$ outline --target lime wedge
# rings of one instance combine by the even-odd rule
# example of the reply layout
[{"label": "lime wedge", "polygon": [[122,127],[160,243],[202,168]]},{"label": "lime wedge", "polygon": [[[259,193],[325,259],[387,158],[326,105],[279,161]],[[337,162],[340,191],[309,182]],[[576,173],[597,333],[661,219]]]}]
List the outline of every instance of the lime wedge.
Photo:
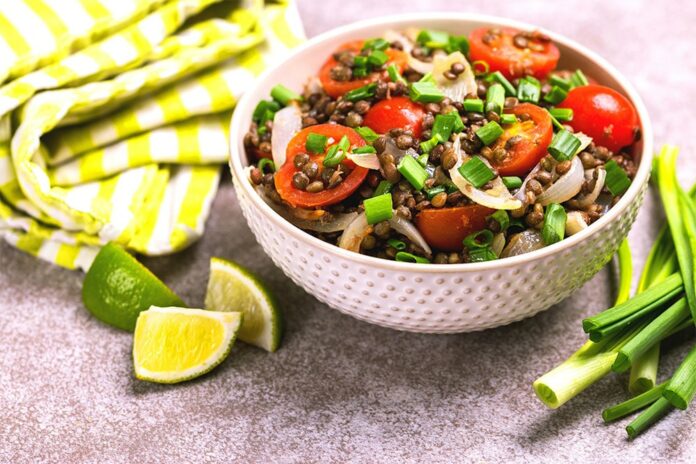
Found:
[{"label": "lime wedge", "polygon": [[240,340],[272,352],[279,347],[283,329],[282,314],[279,309],[276,300],[268,288],[255,276],[249,271],[238,264],[219,258],[211,258],[209,280],[205,300],[205,308],[218,311],[238,311],[244,313],[244,321],[238,335]]},{"label": "lime wedge", "polygon": [[107,244],[99,252],[84,279],[82,295],[84,304],[94,316],[106,323],[124,330],[133,331],[139,313],[147,309],[151,306],[185,306],[184,302],[176,295],[160,280],[131,255],[118,245]]},{"label": "lime wedge", "polygon": [[222,312],[174,307],[153,307],[140,313],[135,328],[133,348],[133,358],[135,373],[137,379],[160,383],[175,383],[195,378],[208,372],[223,361],[230,352],[243,317],[240,312]]}]

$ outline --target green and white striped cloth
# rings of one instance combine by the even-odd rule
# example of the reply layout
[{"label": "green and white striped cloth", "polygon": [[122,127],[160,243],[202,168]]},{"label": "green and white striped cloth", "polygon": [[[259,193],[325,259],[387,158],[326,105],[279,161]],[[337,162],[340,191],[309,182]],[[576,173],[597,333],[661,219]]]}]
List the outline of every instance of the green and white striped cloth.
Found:
[{"label": "green and white striped cloth", "polygon": [[88,269],[100,246],[112,240],[136,252],[155,256],[180,250],[200,237],[218,185],[221,165],[228,155],[228,123],[235,103],[266,65],[303,40],[303,32],[294,4],[286,2],[211,0],[13,0],[0,2],[0,236],[19,249],[69,269]]}]

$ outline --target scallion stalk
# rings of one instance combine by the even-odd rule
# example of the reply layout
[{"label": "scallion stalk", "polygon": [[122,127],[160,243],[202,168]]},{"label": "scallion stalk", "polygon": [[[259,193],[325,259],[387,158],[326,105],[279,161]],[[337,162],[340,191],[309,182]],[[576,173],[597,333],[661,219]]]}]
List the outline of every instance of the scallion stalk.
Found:
[{"label": "scallion stalk", "polygon": [[636,395],[641,394],[649,390],[655,386],[656,382],[660,356],[660,343],[657,343],[646,352],[635,359],[632,364],[629,377],[628,389],[630,393]]},{"label": "scallion stalk", "polygon": [[624,239],[619,246],[618,257],[620,281],[615,304],[616,305],[623,303],[629,299],[630,295],[632,280],[633,268],[631,250],[627,239]]},{"label": "scallion stalk", "polygon": [[685,410],[696,394],[696,345],[694,345],[683,361],[674,373],[663,393],[664,398],[668,400],[673,407]]},{"label": "scallion stalk", "polygon": [[647,409],[629,424],[626,428],[627,433],[630,439],[633,439],[663,417],[673,409],[672,405],[665,398],[659,398]]},{"label": "scallion stalk", "polygon": [[624,417],[630,414],[646,407],[653,403],[661,397],[667,382],[665,382],[635,397],[614,406],[605,409],[602,413],[603,420],[607,423]]}]

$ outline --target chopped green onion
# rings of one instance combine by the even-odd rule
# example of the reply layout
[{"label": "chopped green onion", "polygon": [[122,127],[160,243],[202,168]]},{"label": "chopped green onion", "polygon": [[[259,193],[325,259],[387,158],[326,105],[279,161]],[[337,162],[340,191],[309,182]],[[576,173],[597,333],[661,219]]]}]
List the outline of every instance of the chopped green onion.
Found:
[{"label": "chopped green onion", "polygon": [[334,167],[341,163],[345,159],[346,155],[345,151],[341,150],[338,144],[330,146],[323,161],[323,165],[326,167]]},{"label": "chopped green onion", "polygon": [[356,78],[362,78],[367,76],[368,74],[368,69],[365,67],[355,67],[353,70],[352,76]]},{"label": "chopped green onion", "polygon": [[468,38],[465,36],[454,36],[450,35],[449,40],[448,46],[444,50],[449,54],[459,51],[464,55],[468,55],[470,46]]},{"label": "chopped green onion", "polygon": [[415,82],[410,85],[410,91],[409,95],[410,99],[416,102],[427,103],[436,103],[441,101],[444,99],[444,95],[434,83],[426,81],[424,82]]},{"label": "chopped green onion", "polygon": [[385,180],[381,180],[374,192],[373,197],[379,196],[390,192],[393,186],[394,185],[390,182]]},{"label": "chopped green onion", "polygon": [[486,80],[490,82],[496,82],[503,86],[506,96],[516,96],[517,91],[510,81],[499,71],[497,71],[487,76]]},{"label": "chopped green onion", "polygon": [[353,154],[361,154],[376,153],[376,149],[373,147],[369,145],[365,145],[365,146],[355,148],[352,151]]},{"label": "chopped green onion", "polygon": [[444,186],[440,185],[432,188],[428,190],[426,190],[427,197],[430,201],[431,200],[437,195],[441,193],[446,192],[446,188]]},{"label": "chopped green onion", "polygon": [[389,56],[384,52],[380,50],[373,50],[367,58],[369,64],[373,66],[374,68],[378,68],[382,66],[389,60]]},{"label": "chopped green onion", "polygon": [[260,125],[264,124],[268,120],[272,120],[276,111],[280,109],[279,103],[273,100],[261,100],[257,105],[254,110],[252,116],[252,120]]},{"label": "chopped green onion", "polygon": [[549,92],[544,96],[544,100],[554,105],[561,103],[567,96],[567,91],[562,88],[558,86],[553,86]]},{"label": "chopped green onion", "polygon": [[494,236],[493,232],[487,229],[484,229],[468,235],[463,241],[463,245],[470,250],[489,247],[491,246]]},{"label": "chopped green onion", "polygon": [[391,219],[393,214],[392,201],[392,197],[390,193],[387,193],[367,199],[366,198],[363,202],[365,212],[367,221],[370,225],[383,221]]},{"label": "chopped green onion", "polygon": [[[489,64],[485,61],[481,60],[476,60],[471,63],[471,66],[475,76],[480,76],[488,74],[490,68]],[[478,69],[476,68],[480,67],[483,69]]]},{"label": "chopped green onion", "polygon": [[498,123],[494,121],[490,121],[485,125],[480,128],[476,131],[476,134],[486,146],[490,145],[494,142],[502,135],[504,131]]},{"label": "chopped green onion", "polygon": [[505,97],[505,90],[501,84],[496,83],[490,86],[487,91],[486,98],[486,103],[485,108],[486,112],[492,111],[496,113],[501,114],[504,107]]},{"label": "chopped green onion", "polygon": [[417,159],[418,163],[424,168],[426,167],[429,159],[429,157],[428,153],[425,153],[417,157]]},{"label": "chopped green onion", "polygon": [[580,69],[577,69],[570,78],[570,83],[572,88],[576,87],[585,86],[589,84],[589,82],[587,78],[584,74]]},{"label": "chopped green onion", "polygon": [[446,48],[450,42],[450,38],[448,33],[440,31],[426,30],[425,29],[420,31],[416,38],[416,42],[429,48],[437,49]]},{"label": "chopped green onion", "polygon": [[298,94],[290,89],[281,84],[277,84],[279,85],[274,86],[270,93],[271,97],[282,105],[286,106],[292,101],[301,101],[302,97]]},{"label": "chopped green onion", "polygon": [[658,420],[670,412],[673,408],[669,401],[664,398],[659,398],[647,409],[629,424],[626,428],[627,433],[630,439],[633,439],[649,427]]},{"label": "chopped green onion", "polygon": [[459,190],[459,188],[450,180],[445,184],[445,188],[446,188],[448,194],[451,193],[458,192]]},{"label": "chopped green onion", "polygon": [[571,82],[567,79],[565,79],[559,76],[559,75],[554,74],[549,77],[549,84],[557,86],[567,91],[570,90],[571,86]]},{"label": "chopped green onion", "polygon": [[645,353],[635,359],[632,363],[629,378],[628,389],[631,394],[636,395],[641,394],[653,388],[656,384],[657,374],[660,357],[660,343],[657,343]]},{"label": "chopped green onion", "polygon": [[428,178],[428,174],[415,158],[408,156],[404,156],[398,165],[397,169],[409,182],[416,190],[422,190],[425,182]]},{"label": "chopped green onion", "polygon": [[368,64],[368,61],[367,56],[359,55],[358,55],[354,57],[353,66],[355,68],[367,68]]},{"label": "chopped green onion", "polygon": [[567,213],[561,204],[553,203],[547,206],[546,209],[542,231],[542,239],[547,246],[560,241],[564,238],[567,218]]},{"label": "chopped green onion", "polygon": [[451,111],[448,115],[452,116],[454,120],[453,129],[452,127],[452,132],[457,133],[462,132],[460,131],[464,130],[465,126],[457,110],[456,109]]},{"label": "chopped green onion", "polygon": [[377,85],[376,83],[371,83],[369,84],[350,91],[344,94],[344,99],[353,102],[360,100],[367,99],[374,96]]},{"label": "chopped green onion", "polygon": [[436,85],[436,82],[431,72],[429,72],[423,75],[423,77],[417,82],[424,83],[429,83],[435,85]]},{"label": "chopped green onion", "polygon": [[432,136],[437,136],[443,141],[448,141],[457,123],[457,119],[463,128],[463,124],[461,119],[456,111],[454,111],[447,114],[436,114],[431,132]]},{"label": "chopped green onion", "polygon": [[516,115],[512,114],[502,114],[500,118],[500,123],[503,124],[513,124],[517,122],[517,118]]},{"label": "chopped green onion", "polygon": [[476,188],[480,188],[496,177],[495,173],[478,157],[472,157],[465,163],[460,166],[458,170],[463,177]]},{"label": "chopped green onion", "polygon": [[426,141],[420,143],[420,147],[422,152],[425,153],[430,153],[434,147],[438,144],[442,142],[442,141],[438,135],[435,135]]},{"label": "chopped green onion", "polygon": [[518,85],[517,94],[517,99],[523,102],[527,102],[538,103],[540,98],[541,90],[540,83],[539,85],[538,81],[529,79],[529,77],[521,78]]},{"label": "chopped green onion", "polygon": [[498,257],[490,246],[485,248],[481,248],[472,250],[469,251],[469,262],[480,262],[491,261],[497,259]]},{"label": "chopped green onion", "polygon": [[578,149],[581,145],[581,141],[570,132],[564,129],[555,134],[548,148],[548,152],[558,161],[563,161],[572,159]]},{"label": "chopped green onion", "polygon": [[400,251],[395,255],[395,260],[401,262],[417,263],[422,264],[427,264],[431,262],[427,258],[421,257],[404,251]]},{"label": "chopped green onion", "polygon": [[362,50],[378,50],[382,51],[387,49],[390,44],[386,39],[379,37],[371,39],[365,41],[363,45]]},{"label": "chopped green onion", "polygon": [[498,210],[486,218],[489,219],[493,219],[498,223],[500,228],[500,232],[504,232],[509,227],[510,223],[510,219],[507,211],[503,210]]},{"label": "chopped green onion", "polygon": [[621,403],[605,409],[602,413],[603,420],[606,423],[622,418],[648,406],[661,397],[667,382],[655,387],[648,391]]},{"label": "chopped green onion", "polygon": [[[267,133],[268,132],[268,128],[264,125],[260,126],[262,127],[258,127],[257,131],[259,135],[263,135]],[[271,113],[271,118],[273,117],[273,113]]]},{"label": "chopped green onion", "polygon": [[465,99],[463,102],[464,109],[468,112],[477,112],[482,113],[484,110],[484,101],[480,99]]},{"label": "chopped green onion", "polygon": [[684,360],[679,366],[665,388],[663,395],[675,408],[685,410],[696,394],[696,345],[694,345]]},{"label": "chopped green onion", "polygon": [[558,130],[561,131],[566,129],[555,117],[553,113],[552,113],[547,109],[546,111],[550,118],[554,127]]},{"label": "chopped green onion", "polygon": [[573,117],[573,110],[569,108],[553,108],[549,109],[549,113],[558,121],[564,121],[562,122],[572,121]]},{"label": "chopped green onion", "polygon": [[394,248],[399,251],[405,250],[407,246],[406,243],[400,240],[394,239],[389,239],[388,241],[387,239],[387,244],[393,248]]},{"label": "chopped green onion", "polygon": [[523,182],[521,178],[520,177],[512,176],[504,176],[502,178],[503,184],[509,189],[521,188]]},{"label": "chopped green onion", "polygon": [[396,65],[392,64],[387,67],[387,71],[391,81],[394,82],[406,82],[405,78],[401,75]]},{"label": "chopped green onion", "polygon": [[606,179],[605,183],[608,190],[614,195],[621,195],[630,187],[631,183],[630,179],[624,170],[617,164],[615,160],[609,160],[605,165],[606,175]]},{"label": "chopped green onion", "polygon": [[343,135],[338,143],[338,145],[339,149],[346,153],[349,151],[350,147],[350,142],[347,136],[345,134],[344,137]]},{"label": "chopped green onion", "polygon": [[370,128],[366,126],[356,127],[355,130],[363,139],[369,143],[374,142],[380,136]]},{"label": "chopped green onion", "polygon": [[275,164],[272,160],[266,158],[262,158],[258,163],[257,168],[263,173],[265,173],[266,168],[268,167],[270,168],[270,172],[275,172],[276,169]]},{"label": "chopped green onion", "polygon": [[311,132],[307,136],[305,146],[308,152],[317,154],[321,154],[325,152],[328,139],[327,136]]}]

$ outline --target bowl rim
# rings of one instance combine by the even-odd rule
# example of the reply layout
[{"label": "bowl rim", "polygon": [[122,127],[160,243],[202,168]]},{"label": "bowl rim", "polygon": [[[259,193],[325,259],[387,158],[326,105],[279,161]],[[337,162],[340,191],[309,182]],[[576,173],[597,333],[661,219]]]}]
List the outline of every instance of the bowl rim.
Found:
[{"label": "bowl rim", "polygon": [[405,272],[446,273],[476,272],[503,269],[533,262],[574,247],[583,241],[598,233],[622,214],[632,202],[636,201],[643,187],[649,181],[653,155],[653,132],[647,109],[636,89],[615,67],[598,54],[573,40],[554,32],[529,23],[496,16],[471,13],[443,12],[397,14],[377,17],[354,22],[320,34],[294,49],[278,63],[262,72],[255,81],[254,88],[264,82],[269,75],[291,62],[299,53],[333,39],[371,27],[387,24],[391,27],[399,27],[399,23],[440,21],[483,22],[493,25],[528,30],[539,30],[548,35],[553,41],[573,50],[601,67],[615,80],[634,105],[640,119],[642,144],[641,160],[631,186],[614,206],[596,222],[580,232],[549,246],[524,254],[493,261],[474,263],[442,264],[429,263],[425,264],[391,261],[346,250],[312,236],[287,221],[262,200],[245,177],[241,159],[246,122],[239,115],[246,113],[243,109],[257,102],[252,100],[253,92],[250,88],[241,98],[233,115],[229,135],[230,148],[229,165],[235,182],[249,197],[254,206],[258,209],[276,225],[299,240],[307,242],[322,250],[358,264]]}]

